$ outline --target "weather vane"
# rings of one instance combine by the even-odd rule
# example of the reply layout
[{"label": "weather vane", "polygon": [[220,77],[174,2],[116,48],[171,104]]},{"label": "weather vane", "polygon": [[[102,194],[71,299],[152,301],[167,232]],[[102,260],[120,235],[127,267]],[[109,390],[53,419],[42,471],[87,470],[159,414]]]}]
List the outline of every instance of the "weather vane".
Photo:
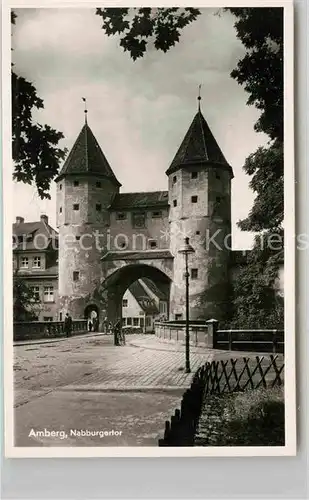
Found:
[{"label": "weather vane", "polygon": [[201,93],[201,85],[202,87],[201,83],[198,87],[198,99],[197,97],[198,101],[198,110],[200,110]]},{"label": "weather vane", "polygon": [[87,112],[88,114],[87,106],[87,102],[85,97],[82,97],[83,102],[85,103],[85,107],[84,111],[85,115],[85,123],[87,123]]}]

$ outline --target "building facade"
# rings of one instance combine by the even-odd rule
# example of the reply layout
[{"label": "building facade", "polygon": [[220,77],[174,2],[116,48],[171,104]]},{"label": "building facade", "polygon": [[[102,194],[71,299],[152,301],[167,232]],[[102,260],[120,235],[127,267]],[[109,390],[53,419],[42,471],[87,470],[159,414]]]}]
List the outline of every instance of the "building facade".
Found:
[{"label": "building facade", "polygon": [[221,319],[228,301],[229,287],[237,266],[231,252],[231,185],[233,173],[199,108],[175,156],[167,170],[167,191],[120,193],[120,184],[86,121],[57,179],[57,225],[59,233],[59,310],[63,315],[68,311],[75,319],[87,317],[94,312],[102,323],[103,317],[113,322],[121,318],[124,293],[135,281],[142,279],[154,283],[168,297],[166,315],[170,319],[185,319],[185,296],[184,259],[180,251],[186,236],[195,251],[189,258],[190,280],[190,318],[194,320],[214,318]]},{"label": "building facade", "polygon": [[140,279],[132,284],[125,292],[122,301],[122,326],[134,329],[137,328],[144,333],[149,333],[154,332],[154,321],[167,318],[168,304],[167,298],[163,293],[152,281],[145,279],[144,280]]},{"label": "building facade", "polygon": [[22,217],[17,217],[16,221],[13,225],[13,279],[21,278],[26,285],[33,293],[37,301],[35,308],[35,312],[38,321],[56,321],[60,319],[58,307],[58,233],[48,224],[48,216],[42,215],[40,221],[34,222],[25,222]]}]

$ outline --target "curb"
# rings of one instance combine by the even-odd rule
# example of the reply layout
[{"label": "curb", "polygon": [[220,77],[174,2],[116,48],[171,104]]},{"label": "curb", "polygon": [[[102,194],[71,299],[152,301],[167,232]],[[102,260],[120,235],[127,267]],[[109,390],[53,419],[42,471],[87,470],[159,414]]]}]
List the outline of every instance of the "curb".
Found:
[{"label": "curb", "polygon": [[187,385],[175,386],[122,386],[117,387],[113,386],[71,386],[66,386],[61,388],[57,388],[57,391],[66,392],[98,392],[96,393],[113,392],[117,393],[120,392],[178,392],[182,392],[181,393],[190,387],[191,379]]},{"label": "curb", "polygon": [[13,347],[20,346],[30,345],[45,344],[55,343],[69,340],[73,340],[77,338],[85,338],[102,337],[109,336],[101,333],[97,333],[95,334],[87,334],[75,335],[70,337],[52,338],[50,340],[44,339],[33,340],[23,341],[17,341],[13,343]]}]

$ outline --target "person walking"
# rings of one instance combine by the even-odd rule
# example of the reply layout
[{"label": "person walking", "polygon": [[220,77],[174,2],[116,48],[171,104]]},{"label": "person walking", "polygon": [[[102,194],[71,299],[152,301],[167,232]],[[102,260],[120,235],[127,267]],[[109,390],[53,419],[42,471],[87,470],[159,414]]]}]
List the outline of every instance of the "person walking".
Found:
[{"label": "person walking", "polygon": [[72,318],[67,311],[64,321],[64,331],[67,337],[70,337],[72,333]]},{"label": "person walking", "polygon": [[91,319],[89,319],[88,324],[88,329],[91,333],[93,326],[93,324]]},{"label": "person walking", "polygon": [[121,333],[120,322],[119,320],[115,323],[114,328],[114,345],[116,346],[120,346],[120,339]]}]

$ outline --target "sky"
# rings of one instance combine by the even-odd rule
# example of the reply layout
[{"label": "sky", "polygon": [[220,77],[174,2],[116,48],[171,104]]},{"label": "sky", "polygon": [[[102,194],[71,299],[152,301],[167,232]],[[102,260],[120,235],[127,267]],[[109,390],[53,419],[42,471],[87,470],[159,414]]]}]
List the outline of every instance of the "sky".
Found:
[{"label": "sky", "polygon": [[[65,138],[59,145],[71,149],[84,122],[84,104],[81,97],[87,97],[88,122],[122,187],[120,192],[167,190],[167,177],[165,173],[186,133],[197,110],[198,87],[201,83],[201,110],[234,173],[232,184],[232,244],[234,249],[251,248],[252,235],[237,229],[237,221],[247,216],[253,202],[254,194],[249,187],[250,178],[242,169],[246,157],[268,141],[265,135],[254,132],[254,125],[259,115],[254,107],[245,105],[249,94],[229,75],[244,54],[244,48],[237,38],[232,15],[209,8],[202,9],[202,15],[184,30],[179,43],[165,54],[151,47],[142,59],[134,62],[120,46],[118,37],[107,37],[101,27],[102,21],[93,8],[73,9],[42,8],[38,9],[16,9],[17,18],[12,37],[13,57],[16,72],[33,83],[44,102],[44,110],[34,113],[34,119],[63,132]],[[54,181],[50,190],[51,200],[39,200],[35,188],[21,183],[14,183],[14,200],[13,217],[22,216],[28,221],[38,220],[41,214],[48,214],[51,225],[56,228],[56,191]]]}]

